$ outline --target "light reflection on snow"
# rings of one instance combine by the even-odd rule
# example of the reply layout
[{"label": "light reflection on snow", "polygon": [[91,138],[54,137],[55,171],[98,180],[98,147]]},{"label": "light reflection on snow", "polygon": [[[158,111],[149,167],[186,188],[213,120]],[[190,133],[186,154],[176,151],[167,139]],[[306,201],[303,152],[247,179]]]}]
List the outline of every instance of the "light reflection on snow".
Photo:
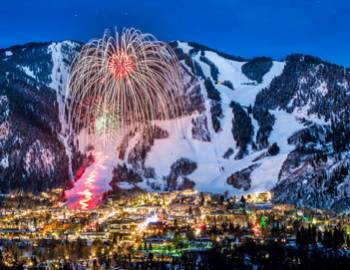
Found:
[{"label": "light reflection on snow", "polygon": [[65,192],[66,202],[68,208],[73,209],[79,209],[86,210],[95,208],[99,204],[102,199],[103,194],[110,188],[109,184],[108,184],[111,179],[111,167],[109,163],[108,165],[109,156],[100,152],[94,153],[94,162],[90,166],[86,167],[85,171],[81,176],[74,184],[73,188]]}]

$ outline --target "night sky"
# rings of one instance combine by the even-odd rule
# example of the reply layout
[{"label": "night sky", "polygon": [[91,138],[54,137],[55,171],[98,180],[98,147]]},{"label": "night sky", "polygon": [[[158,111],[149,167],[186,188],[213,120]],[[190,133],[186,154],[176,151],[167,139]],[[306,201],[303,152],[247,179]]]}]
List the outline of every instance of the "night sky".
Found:
[{"label": "night sky", "polygon": [[158,39],[167,40],[180,40],[195,41],[224,52],[245,57],[259,56],[264,55],[279,59],[289,54],[298,52],[316,55],[326,60],[350,67],[350,1],[344,0],[225,0],[168,0],[84,0],[0,0],[0,47],[4,48],[16,44],[21,44],[32,41],[45,41],[71,39],[83,41],[87,41],[92,38],[101,36],[105,28],[132,26],[138,28],[143,31],[153,33]]}]

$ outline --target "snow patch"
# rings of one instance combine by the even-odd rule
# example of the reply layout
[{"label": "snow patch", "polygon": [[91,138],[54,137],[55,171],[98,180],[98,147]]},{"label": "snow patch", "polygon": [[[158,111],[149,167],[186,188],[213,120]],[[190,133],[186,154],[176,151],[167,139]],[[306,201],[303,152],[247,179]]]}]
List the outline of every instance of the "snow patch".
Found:
[{"label": "snow patch", "polygon": [[189,54],[189,51],[193,48],[187,44],[189,43],[177,41],[178,46],[177,47],[181,49],[185,54]]},{"label": "snow patch", "polygon": [[36,77],[33,71],[27,66],[23,66],[21,67],[22,69],[29,77],[36,78]]},{"label": "snow patch", "polygon": [[29,148],[25,156],[24,162],[25,164],[25,169],[28,173],[29,172],[36,168],[42,170],[46,171],[48,173],[54,172],[54,168],[55,156],[51,151],[51,150],[43,146],[39,140],[36,140]]},{"label": "snow patch", "polygon": [[0,161],[0,166],[4,168],[5,169],[9,167],[9,162],[8,155],[5,155]]},{"label": "snow patch", "polygon": [[134,188],[134,185],[131,184],[127,182],[123,181],[124,182],[119,182],[118,185],[118,187],[125,190],[129,190]]},{"label": "snow patch", "polygon": [[261,162],[261,166],[254,170],[251,175],[252,183],[251,187],[250,192],[259,192],[269,190],[275,185],[278,179],[279,172],[289,153],[294,149],[294,145],[288,144],[288,138],[294,134],[297,131],[303,128],[303,124],[299,122],[297,118],[294,114],[290,114],[284,111],[280,110],[274,110],[270,112],[275,116],[276,120],[273,129],[269,138],[270,145],[271,144],[276,142],[280,149],[278,155],[270,157],[265,157]]},{"label": "snow patch", "polygon": [[316,88],[316,90],[315,91],[323,96],[325,96],[328,92],[328,88],[327,83],[323,82]]}]

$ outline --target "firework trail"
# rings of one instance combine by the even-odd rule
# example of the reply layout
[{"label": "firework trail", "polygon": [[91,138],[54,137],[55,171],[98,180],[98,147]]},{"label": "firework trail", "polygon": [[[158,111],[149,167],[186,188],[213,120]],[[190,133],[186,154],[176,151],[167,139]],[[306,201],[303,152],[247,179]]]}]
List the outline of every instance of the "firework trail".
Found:
[{"label": "firework trail", "polygon": [[124,30],[120,33],[116,32],[114,37],[107,30],[102,38],[93,40],[83,46],[81,51],[72,64],[66,103],[66,110],[68,114],[68,121],[76,132],[86,128],[88,135],[97,136],[104,140],[115,139],[116,134],[126,134],[127,130],[138,128],[154,120],[166,120],[181,115],[183,86],[181,82],[179,63],[177,58],[171,47],[166,43],[157,40],[153,35],[144,33],[132,28]]}]

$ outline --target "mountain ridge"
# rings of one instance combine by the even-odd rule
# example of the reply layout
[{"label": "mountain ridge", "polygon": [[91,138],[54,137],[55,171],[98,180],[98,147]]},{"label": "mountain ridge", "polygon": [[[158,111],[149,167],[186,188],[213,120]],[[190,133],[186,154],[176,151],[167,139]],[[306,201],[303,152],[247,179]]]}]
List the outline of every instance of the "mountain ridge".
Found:
[{"label": "mountain ridge", "polygon": [[[349,92],[349,69],[330,63],[313,56],[294,54],[287,56],[285,61],[275,61],[268,57],[258,57],[247,59],[232,56],[225,58],[225,54],[196,43],[175,41],[170,43],[177,53],[181,63],[185,80],[185,95],[188,99],[186,113],[180,121],[186,128],[185,134],[177,134],[171,127],[171,123],[154,123],[154,128],[147,130],[156,136],[151,141],[143,141],[142,132],[137,132],[128,139],[133,145],[128,142],[124,144],[124,158],[111,158],[116,160],[111,166],[114,190],[123,187],[129,176],[133,186],[149,190],[169,190],[193,187],[205,191],[223,192],[227,190],[236,195],[267,190],[273,190],[275,201],[345,211],[349,208],[349,176],[348,165],[337,156],[348,159],[347,122],[350,116],[342,110],[335,110],[336,106],[346,108]],[[35,45],[0,49],[1,94],[7,102],[0,103],[2,127],[6,121],[10,131],[15,117],[12,111],[17,110],[26,116],[30,111],[36,115],[33,120],[42,118],[31,105],[33,101],[28,97],[29,110],[15,102],[13,86],[22,81],[24,90],[38,84],[43,89],[50,88],[54,90],[50,98],[56,98],[54,111],[44,124],[44,129],[57,124],[61,127],[54,129],[46,146],[35,147],[35,137],[26,143],[38,150],[29,155],[30,149],[23,150],[23,156],[30,155],[34,163],[40,165],[45,163],[36,152],[42,153],[42,149],[48,149],[54,161],[56,157],[49,145],[55,141],[60,145],[61,160],[68,160],[60,171],[50,173],[39,171],[27,177],[24,160],[15,158],[7,140],[0,138],[3,148],[0,154],[0,182],[3,192],[16,189],[19,185],[25,189],[26,183],[45,182],[45,177],[52,177],[56,180],[44,184],[43,187],[60,186],[67,188],[72,185],[67,176],[70,167],[74,173],[81,164],[84,154],[74,142],[77,138],[67,138],[67,128],[62,119],[62,97],[68,75],[69,63],[82,45],[71,41],[43,43],[41,52]],[[341,167],[333,176],[324,175],[330,166]],[[44,94],[45,90],[37,92],[38,99],[49,100]],[[23,130],[16,133],[15,137],[25,138],[27,133]],[[16,177],[21,179],[25,174],[24,182],[8,173],[11,169],[18,172]],[[159,162],[160,149],[165,149],[163,161]],[[308,183],[303,185],[306,179],[319,179]],[[6,115],[3,108],[10,108]],[[20,55],[28,49],[28,55]],[[34,123],[26,123],[27,129]],[[320,162],[327,157],[326,164]],[[49,51],[49,47],[58,49]]]}]

